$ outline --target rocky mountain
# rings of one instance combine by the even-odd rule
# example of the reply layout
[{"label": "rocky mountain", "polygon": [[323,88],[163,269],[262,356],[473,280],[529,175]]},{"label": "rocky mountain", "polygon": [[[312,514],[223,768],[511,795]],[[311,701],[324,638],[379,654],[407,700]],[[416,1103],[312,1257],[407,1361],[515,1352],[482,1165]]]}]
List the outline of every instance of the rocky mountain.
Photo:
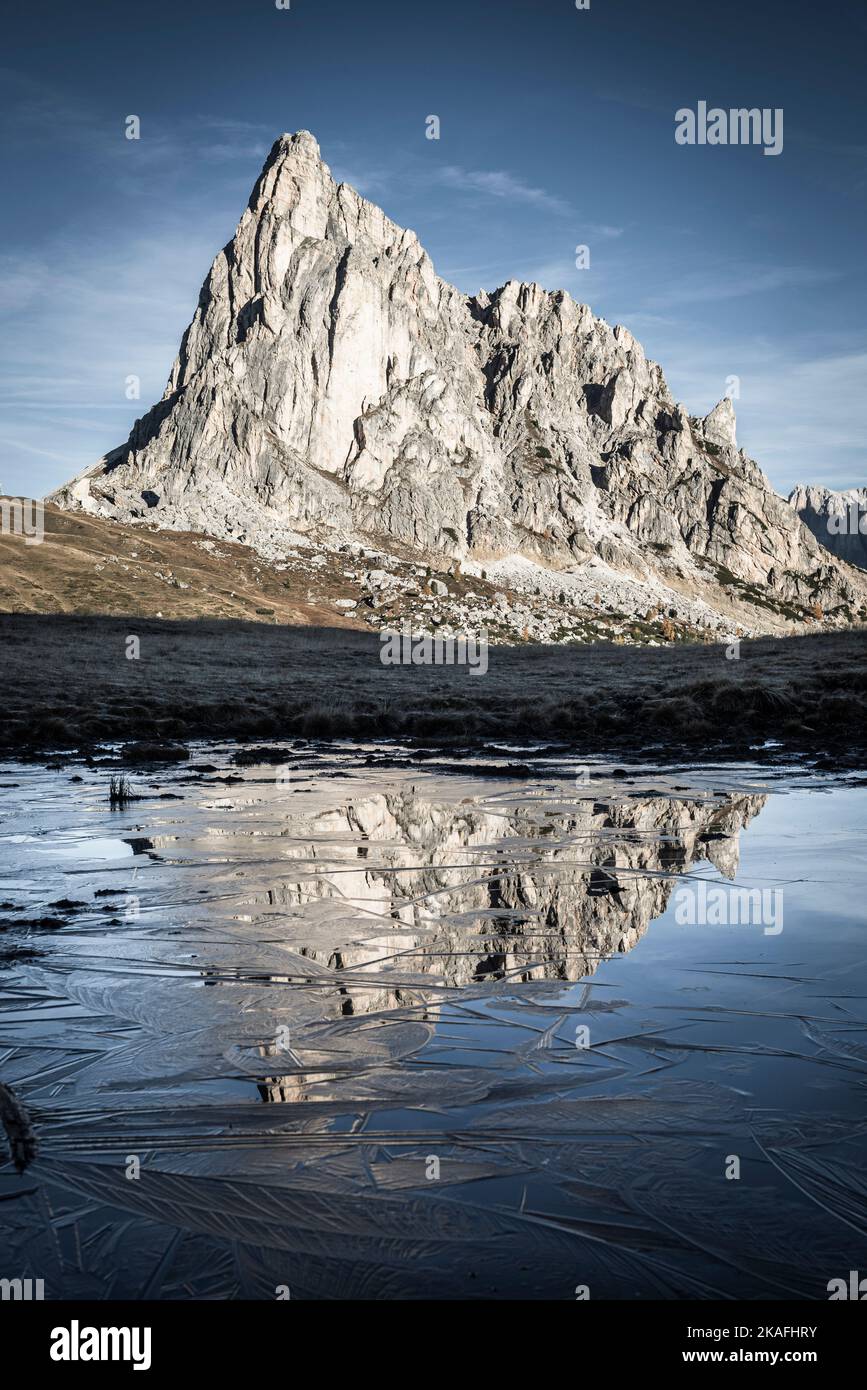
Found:
[{"label": "rocky mountain", "polygon": [[789,494],[789,503],[820,544],[836,556],[852,565],[867,569],[867,488],[833,491],[823,487],[799,485]]},{"label": "rocky mountain", "polygon": [[747,632],[780,631],[807,620],[841,624],[867,614],[867,580],[828,554],[737,444],[733,407],[727,398],[701,420],[673,400],[662,373],[624,326],[611,327],[565,293],[511,281],[496,291],[467,297],[439,278],[418,239],[345,184],[336,184],[309,132],[276,140],[233,239],[214,260],[161,401],[136,423],[127,441],[49,499],[124,523],[137,520],[247,543],[274,560],[301,545],[330,549],[361,540],[399,556],[513,580],[517,572],[531,592],[554,577],[568,599],[639,613],[692,605],[692,625]]}]

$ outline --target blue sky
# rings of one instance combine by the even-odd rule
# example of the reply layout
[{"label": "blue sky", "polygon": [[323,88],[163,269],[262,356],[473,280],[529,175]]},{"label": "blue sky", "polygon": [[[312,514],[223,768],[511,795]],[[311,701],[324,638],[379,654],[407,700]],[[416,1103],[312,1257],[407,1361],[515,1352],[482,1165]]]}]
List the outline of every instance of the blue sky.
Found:
[{"label": "blue sky", "polygon": [[[210,261],[231,236],[272,140],[282,131],[313,130],[333,171],[420,235],[440,274],[469,293],[519,277],[571,293],[609,321],[626,324],[664,368],[673,393],[695,413],[706,413],[737,375],[739,439],[783,492],[800,479],[842,488],[867,483],[863,430],[867,353],[864,235],[867,188],[867,125],[863,89],[867,10],[841,1],[741,0],[709,7],[690,0],[598,0],[579,13],[573,0],[402,0],[295,0],[283,11],[271,0],[69,4],[50,0],[7,15],[0,85],[4,210],[0,263],[0,488],[12,494],[41,495],[124,440],[134,419],[160,396]],[[776,158],[755,147],[678,146],[674,111],[701,101],[720,107],[783,108],[785,149]],[[435,113],[441,120],[440,141],[425,139],[425,119]],[[141,117],[141,140],[124,139],[129,114]],[[574,266],[578,244],[590,246],[590,269]],[[130,375],[141,378],[141,400],[125,398]]]}]

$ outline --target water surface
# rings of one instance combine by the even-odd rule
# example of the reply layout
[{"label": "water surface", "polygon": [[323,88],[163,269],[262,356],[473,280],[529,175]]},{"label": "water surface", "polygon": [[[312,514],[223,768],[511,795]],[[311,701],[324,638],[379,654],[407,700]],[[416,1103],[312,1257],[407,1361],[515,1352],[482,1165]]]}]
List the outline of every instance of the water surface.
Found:
[{"label": "water surface", "polygon": [[[294,744],[248,764],[231,745],[197,746],[190,764],[133,776],[138,799],[121,811],[108,809],[109,767],[0,768],[0,1075],[28,1104],[41,1142],[40,1158],[21,1176],[0,1165],[1,1274],[40,1277],[55,1298],[353,1298],[573,1298],[586,1287],[591,1297],[827,1298],[826,1283],[864,1265],[867,949],[863,853],[867,789],[858,779],[752,766],[679,769],[574,765],[560,755],[494,749],[457,768],[393,745],[352,747]],[[751,921],[682,921],[684,901],[733,904],[740,888],[780,911]]]}]

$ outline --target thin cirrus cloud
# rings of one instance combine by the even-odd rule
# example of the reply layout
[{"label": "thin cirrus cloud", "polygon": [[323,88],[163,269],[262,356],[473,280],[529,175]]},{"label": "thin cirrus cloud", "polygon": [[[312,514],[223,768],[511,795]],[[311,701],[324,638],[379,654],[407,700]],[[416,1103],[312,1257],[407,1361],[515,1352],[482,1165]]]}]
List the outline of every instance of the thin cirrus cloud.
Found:
[{"label": "thin cirrus cloud", "polygon": [[615,240],[624,234],[625,228],[611,223],[583,219],[567,201],[505,170],[468,169],[454,164],[439,165],[432,173],[427,163],[405,162],[400,169],[375,168],[353,165],[344,145],[332,167],[334,177],[349,184],[364,197],[377,198],[386,203],[398,198],[403,202],[409,193],[414,199],[416,208],[427,204],[428,214],[434,214],[429,202],[430,188],[445,189],[457,195],[465,194],[476,205],[480,199],[490,199],[530,208],[562,218],[572,218],[576,228],[576,239],[587,237],[599,240]]},{"label": "thin cirrus cloud", "polygon": [[574,208],[564,199],[528,182],[506,170],[469,169],[455,164],[440,165],[432,173],[427,164],[392,169],[353,165],[346,149],[343,145],[332,168],[335,179],[348,183],[364,196],[386,198],[411,190],[420,201],[432,186],[469,196],[473,199],[492,199],[530,207],[561,217],[575,218],[581,234],[601,239],[617,239],[623,235],[625,228],[611,223],[579,220]]},{"label": "thin cirrus cloud", "polygon": [[55,150],[60,146],[69,147],[118,171],[164,173],[172,170],[188,178],[194,161],[225,163],[263,159],[273,140],[273,132],[262,122],[197,115],[170,124],[145,114],[140,116],[142,139],[127,140],[124,115],[108,121],[81,103],[39,81],[0,66],[0,81],[4,89],[3,138],[18,150]]},{"label": "thin cirrus cloud", "polygon": [[684,274],[675,282],[667,285],[664,293],[646,297],[643,303],[644,309],[652,311],[703,302],[718,301],[787,289],[807,288],[824,284],[840,278],[841,272],[828,268],[806,265],[783,265],[759,267],[727,266],[709,272],[702,271]]},{"label": "thin cirrus cloud", "polygon": [[570,215],[572,210],[566,201],[503,170],[469,170],[456,165],[442,165],[433,176],[434,181],[445,187],[476,196],[480,195],[532,205],[560,215]]}]

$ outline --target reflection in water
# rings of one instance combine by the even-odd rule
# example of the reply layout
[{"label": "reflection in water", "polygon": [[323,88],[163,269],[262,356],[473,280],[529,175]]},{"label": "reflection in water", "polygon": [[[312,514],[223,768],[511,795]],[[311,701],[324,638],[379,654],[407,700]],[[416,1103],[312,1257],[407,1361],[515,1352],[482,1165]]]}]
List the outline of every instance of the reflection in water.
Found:
[{"label": "reflection in water", "polygon": [[[247,766],[236,786],[180,767],[163,778],[184,801],[142,801],[120,816],[106,810],[100,770],[71,795],[62,773],[33,774],[29,791],[0,791],[0,809],[27,832],[3,843],[0,873],[0,1073],[30,1104],[43,1153],[22,1181],[0,1166],[13,1266],[44,1280],[49,1297],[270,1297],[283,1284],[297,1297],[570,1297],[581,1282],[597,1297],[822,1297],[825,1282],[854,1261],[861,1212],[849,1184],[863,1161],[861,1125],[851,1118],[867,1056],[859,1052],[857,988],[848,976],[846,1014],[833,1012],[838,978],[823,981],[813,934],[799,929],[797,874],[787,875],[787,933],[776,939],[673,928],[669,899],[681,882],[739,880],[739,837],[758,813],[771,814],[765,790],[712,773],[675,778],[598,770],[587,788],[540,762],[538,780],[509,780],[479,760],[478,776],[444,776],[367,750],[335,760],[286,750],[287,767]],[[89,848],[119,834],[141,852],[117,862]],[[848,1225],[828,1222],[829,1189],[847,1187]],[[774,853],[753,865],[748,883],[777,882]],[[730,1154],[744,1163],[739,1184],[723,1177]],[[229,765],[220,750],[208,750],[209,766]],[[853,948],[838,941],[834,971]]]},{"label": "reflection in water", "polygon": [[[265,1100],[302,1099],[309,1093],[295,1078],[326,1058],[329,1049],[357,1048],[357,1026],[323,1026],[323,1021],[365,1015],[413,1017],[413,1049],[428,1043],[435,1033],[441,1005],[450,992],[481,982],[578,981],[594,973],[601,959],[630,950],[665,907],[679,875],[705,858],[733,879],[738,865],[738,832],[763,805],[764,796],[746,795],[708,802],[645,796],[607,802],[548,793],[506,793],[456,806],[425,798],[413,788],[359,798],[292,823],[283,834],[293,842],[286,852],[300,867],[267,890],[268,906],[281,909],[302,931],[300,954],[321,967],[303,1000],[318,996],[317,1018],[312,1026],[300,1019],[292,1044],[294,1070],[267,1080],[261,1088]],[[259,1056],[277,1058],[289,1050],[289,1024],[279,1043],[260,1046]],[[318,924],[313,942],[306,945],[311,918]]]}]

